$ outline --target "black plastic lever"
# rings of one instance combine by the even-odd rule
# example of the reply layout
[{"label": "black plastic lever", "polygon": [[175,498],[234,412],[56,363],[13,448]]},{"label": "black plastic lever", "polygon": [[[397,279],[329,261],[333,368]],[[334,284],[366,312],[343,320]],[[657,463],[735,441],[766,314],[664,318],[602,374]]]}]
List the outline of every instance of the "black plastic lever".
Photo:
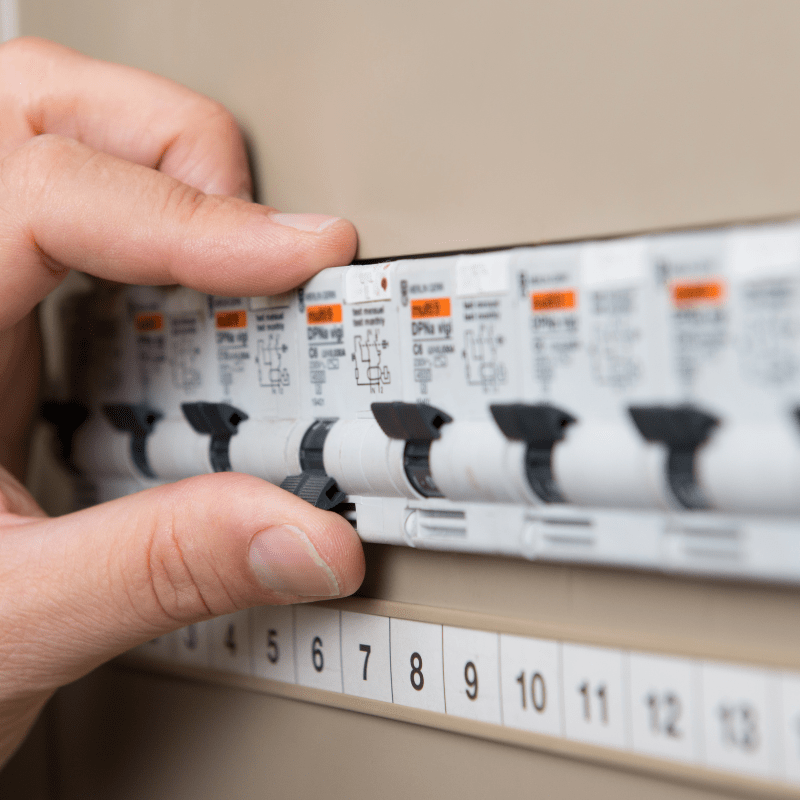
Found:
[{"label": "black plastic lever", "polygon": [[323,510],[331,510],[345,501],[346,495],[338,487],[334,478],[327,475],[324,471],[316,470],[307,470],[298,475],[287,477],[281,484],[281,488],[292,493]]},{"label": "black plastic lever", "polygon": [[136,467],[143,475],[149,478],[157,477],[148,464],[146,449],[146,439],[163,415],[145,404],[108,404],[103,406],[104,413],[111,424],[119,430],[131,434],[131,456]]},{"label": "black plastic lever", "polygon": [[248,414],[228,404],[222,403],[195,402],[182,404],[181,408],[187,421],[196,432],[210,435],[210,461],[212,468],[215,472],[231,471],[229,455],[229,445],[231,437],[237,433],[239,424],[248,419]]},{"label": "black plastic lever", "polygon": [[687,509],[701,510],[710,508],[710,504],[704,494],[696,478],[695,469],[695,455],[698,448],[711,436],[714,429],[721,422],[718,418],[696,407],[686,404],[677,406],[638,406],[629,408],[630,417],[645,440],[664,444],[668,449],[667,468],[667,478],[670,488],[678,502]]},{"label": "black plastic lever", "polygon": [[431,442],[441,437],[441,428],[454,420],[447,413],[431,405],[396,402],[373,402],[371,409],[378,424],[387,437],[406,441],[404,453],[404,470],[412,486],[424,497],[443,497],[434,481],[430,469],[430,450]]},{"label": "black plastic lever", "polygon": [[55,427],[60,459],[74,474],[79,472],[72,459],[73,442],[75,434],[80,426],[87,420],[90,415],[89,409],[80,403],[72,401],[61,402],[49,400],[43,403],[41,407],[41,413],[44,419]]},{"label": "black plastic lever", "polygon": [[300,497],[320,509],[330,510],[344,502],[347,497],[339,488],[335,480],[325,472],[323,457],[325,440],[336,419],[321,419],[315,421],[304,434],[300,447],[299,457],[302,474],[287,477],[281,484],[282,488]]},{"label": "black plastic lever", "polygon": [[552,470],[552,453],[554,445],[563,439],[567,425],[576,422],[576,418],[564,410],[549,404],[495,404],[490,406],[491,413],[503,434],[512,441],[524,441],[527,445],[525,460],[526,476],[532,489],[541,500],[548,503],[564,502],[564,498],[557,485]]}]

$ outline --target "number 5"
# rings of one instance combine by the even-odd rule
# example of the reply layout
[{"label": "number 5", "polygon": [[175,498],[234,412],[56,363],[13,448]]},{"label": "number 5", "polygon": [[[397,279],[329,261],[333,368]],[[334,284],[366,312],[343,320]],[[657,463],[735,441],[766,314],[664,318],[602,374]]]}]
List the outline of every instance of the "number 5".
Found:
[{"label": "number 5", "polygon": [[277,640],[278,631],[274,629],[269,629],[267,636],[267,657],[270,663],[274,664],[278,662],[279,658],[279,648]]},{"label": "number 5", "polygon": [[367,644],[360,644],[359,649],[360,651],[366,653],[363,668],[363,680],[367,680],[367,668],[370,655],[371,651],[371,646]]}]

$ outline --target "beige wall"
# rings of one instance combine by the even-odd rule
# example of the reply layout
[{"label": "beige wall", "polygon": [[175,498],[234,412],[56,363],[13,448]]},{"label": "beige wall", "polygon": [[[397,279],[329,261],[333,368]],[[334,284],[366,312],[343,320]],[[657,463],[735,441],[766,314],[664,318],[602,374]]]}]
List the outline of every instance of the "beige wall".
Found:
[{"label": "beige wall", "polygon": [[797,46],[800,6],[793,1],[656,0],[468,0],[461,2],[347,0],[304,2],[293,0],[22,0],[22,31],[52,37],[96,56],[142,66],[175,78],[230,105],[250,135],[265,200],[288,210],[317,210],[350,216],[358,225],[364,258],[562,239],[798,213],[800,209],[800,50]]}]

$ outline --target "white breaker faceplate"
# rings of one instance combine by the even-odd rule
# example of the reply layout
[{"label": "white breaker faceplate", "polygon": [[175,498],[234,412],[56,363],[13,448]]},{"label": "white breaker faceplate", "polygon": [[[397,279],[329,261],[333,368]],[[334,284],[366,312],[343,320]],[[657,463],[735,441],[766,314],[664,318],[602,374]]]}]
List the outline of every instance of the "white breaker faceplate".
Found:
[{"label": "white breaker faceplate", "polygon": [[285,296],[247,298],[210,297],[186,289],[98,288],[65,304],[62,309],[75,350],[72,388],[60,418],[72,462],[96,502],[206,471],[235,470],[273,481],[326,508],[339,504],[365,541],[573,562],[794,582],[800,581],[800,229],[796,223],[600,241],[332,268]]}]

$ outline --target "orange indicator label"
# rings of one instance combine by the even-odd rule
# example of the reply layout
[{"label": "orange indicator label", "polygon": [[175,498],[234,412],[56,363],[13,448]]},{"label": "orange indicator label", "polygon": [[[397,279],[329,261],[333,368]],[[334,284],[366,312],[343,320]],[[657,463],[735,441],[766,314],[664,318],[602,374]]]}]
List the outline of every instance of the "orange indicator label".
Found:
[{"label": "orange indicator label", "polygon": [[413,319],[444,317],[450,316],[451,312],[450,299],[446,298],[438,298],[414,300],[411,303],[411,315]]},{"label": "orange indicator label", "polygon": [[564,310],[574,309],[576,305],[576,292],[572,290],[564,291],[552,291],[536,293],[532,293],[532,310],[535,312],[559,311]]},{"label": "orange indicator label", "polygon": [[140,313],[135,316],[134,325],[136,331],[141,332],[149,332],[158,331],[163,328],[163,316],[159,313]]},{"label": "orange indicator label", "polygon": [[229,310],[227,311],[217,311],[215,317],[216,323],[216,327],[222,329],[239,328],[243,328],[247,326],[247,315],[245,310]]},{"label": "orange indicator label", "polygon": [[309,325],[313,325],[333,323],[338,323],[342,321],[342,308],[341,304],[329,304],[327,305],[309,306],[307,309],[307,321]]},{"label": "orange indicator label", "polygon": [[724,291],[723,283],[719,281],[709,281],[711,282],[687,283],[674,284],[672,287],[672,297],[674,305],[679,306],[683,306],[697,304],[714,304],[718,303],[723,299]]}]

